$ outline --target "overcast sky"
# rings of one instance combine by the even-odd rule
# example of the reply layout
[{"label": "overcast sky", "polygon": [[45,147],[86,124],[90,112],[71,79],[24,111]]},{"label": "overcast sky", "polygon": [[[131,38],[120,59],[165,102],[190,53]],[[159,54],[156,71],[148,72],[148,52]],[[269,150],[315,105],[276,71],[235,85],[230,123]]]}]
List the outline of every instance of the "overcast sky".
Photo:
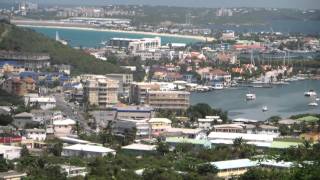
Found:
[{"label": "overcast sky", "polygon": [[320,9],[320,0],[32,0],[39,3],[56,4],[91,5],[96,5],[119,4],[134,4],[157,5],[180,6],[203,7],[264,7],[285,8],[289,8],[312,9]]}]

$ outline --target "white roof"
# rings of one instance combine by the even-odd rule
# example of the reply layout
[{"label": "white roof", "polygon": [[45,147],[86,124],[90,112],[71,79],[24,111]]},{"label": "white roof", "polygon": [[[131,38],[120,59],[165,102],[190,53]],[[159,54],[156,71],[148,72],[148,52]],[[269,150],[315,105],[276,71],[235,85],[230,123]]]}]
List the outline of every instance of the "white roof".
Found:
[{"label": "white roof", "polygon": [[237,118],[232,120],[234,121],[232,122],[236,122],[249,123],[254,123],[259,121],[257,120],[248,119],[242,118]]},{"label": "white roof", "polygon": [[197,134],[201,132],[202,131],[204,130],[198,128],[198,129],[181,128],[169,128],[168,127],[167,132],[171,133],[170,132],[172,133],[179,132],[186,134]]},{"label": "white roof", "polygon": [[215,165],[218,169],[219,170],[231,169],[242,168],[246,168],[253,167],[257,166],[257,163],[254,161],[249,160],[251,159],[238,159],[236,160],[232,160],[222,161],[212,162],[209,164]]},{"label": "white roof", "polygon": [[206,119],[220,119],[220,116],[205,116]]},{"label": "white roof", "polygon": [[0,143],[0,152],[6,151],[9,150],[20,150],[23,148],[14,146],[1,145]]},{"label": "white roof", "polygon": [[213,119],[204,119],[200,118],[199,117],[198,122],[213,122],[215,120]]},{"label": "white roof", "polygon": [[54,97],[32,97],[28,100],[31,102],[35,102],[46,103],[56,103],[56,101]]},{"label": "white roof", "polygon": [[282,168],[289,168],[293,166],[295,164],[292,162],[288,162],[280,161],[278,162],[274,160],[266,160],[261,162],[258,164],[265,166],[277,167]]},{"label": "white roof", "polygon": [[165,123],[169,124],[173,122],[172,121],[166,118],[152,118],[147,122],[152,123]]},{"label": "white roof", "polygon": [[131,145],[123,146],[122,149],[131,150],[135,150],[148,151],[152,151],[156,150],[156,145],[152,145],[140,144],[129,144]]},{"label": "white roof", "polygon": [[84,144],[74,144],[76,145],[72,145],[67,147],[63,147],[64,150],[73,150],[78,151],[93,152],[104,153],[108,153],[115,152],[115,150],[108,148],[100,146]]},{"label": "white roof", "polygon": [[246,141],[257,141],[272,142],[274,137],[275,138],[279,136],[276,134],[255,134],[237,133],[233,133],[215,132],[211,132],[208,136],[209,139],[211,140],[220,139],[229,140],[233,140],[237,138],[241,138]]},{"label": "white roof", "polygon": [[77,122],[71,119],[64,119],[62,120],[55,120],[53,123],[53,125],[75,125],[76,123]]},{"label": "white roof", "polygon": [[72,143],[87,144],[92,143],[89,141],[87,141],[79,139],[68,137],[58,137],[59,139],[65,142]]}]

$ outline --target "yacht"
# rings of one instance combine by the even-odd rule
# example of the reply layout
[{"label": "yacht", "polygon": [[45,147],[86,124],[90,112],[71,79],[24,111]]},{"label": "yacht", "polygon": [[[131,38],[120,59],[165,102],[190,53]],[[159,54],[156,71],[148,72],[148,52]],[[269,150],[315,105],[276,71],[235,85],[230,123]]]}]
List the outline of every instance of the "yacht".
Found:
[{"label": "yacht", "polygon": [[318,103],[316,102],[312,102],[307,105],[309,106],[318,106]]},{"label": "yacht", "polygon": [[268,107],[267,106],[263,106],[262,109],[263,113],[264,112],[268,111]]},{"label": "yacht", "polygon": [[252,93],[247,93],[246,96],[246,100],[255,100],[256,98],[256,94]]},{"label": "yacht", "polygon": [[317,94],[314,90],[310,90],[304,93],[304,95],[308,97],[312,97],[317,96]]}]

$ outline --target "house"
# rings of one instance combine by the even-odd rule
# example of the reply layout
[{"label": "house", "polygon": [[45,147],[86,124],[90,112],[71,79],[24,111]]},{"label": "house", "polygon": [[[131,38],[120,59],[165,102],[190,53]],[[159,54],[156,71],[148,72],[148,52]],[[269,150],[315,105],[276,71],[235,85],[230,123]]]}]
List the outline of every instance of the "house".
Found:
[{"label": "house", "polygon": [[112,108],[116,110],[116,119],[125,119],[140,120],[152,118],[156,115],[155,114],[154,108],[153,108],[149,106],[117,106]]},{"label": "house", "polygon": [[25,177],[27,176],[27,174],[22,172],[10,171],[6,172],[0,172],[0,180],[20,180]]},{"label": "house", "polygon": [[20,153],[22,148],[20,147],[13,146],[1,145],[0,143],[0,158],[9,159],[7,160],[12,160],[18,158],[20,158]]},{"label": "house", "polygon": [[73,132],[73,130],[76,124],[76,121],[75,121],[71,119],[65,119],[61,120],[55,120],[53,123],[53,128],[54,134],[56,137],[67,136],[72,134]]},{"label": "house", "polygon": [[122,151],[126,152],[127,153],[136,155],[151,154],[156,152],[156,145],[140,144],[135,143],[125,146],[121,147]]},{"label": "house", "polygon": [[170,128],[165,132],[164,132],[160,134],[166,137],[181,137],[193,139],[206,139],[207,137],[206,132],[204,130],[200,129],[181,128],[180,128]]},{"label": "house", "polygon": [[37,141],[45,141],[46,139],[46,130],[44,129],[39,129],[35,128],[33,129],[25,129],[26,137],[27,139],[31,139]]},{"label": "house", "polygon": [[222,119],[221,121],[220,116],[206,116],[206,118],[199,118],[198,121],[198,126],[200,129],[209,130],[212,128],[212,125],[214,122],[219,123],[217,122],[222,122]]},{"label": "house", "polygon": [[211,148],[211,142],[205,139],[195,139],[180,137],[167,137],[166,140],[166,144],[167,142],[170,146],[175,147],[180,144],[188,144],[193,146],[193,147],[210,148]]},{"label": "house", "polygon": [[229,160],[223,161],[211,162],[210,164],[215,166],[218,170],[217,176],[221,178],[223,178],[227,179],[235,176],[239,176],[243,174],[249,170],[249,169],[257,166],[257,163],[248,159],[238,159],[236,160]]},{"label": "house", "polygon": [[41,108],[39,109],[47,110],[52,109],[56,107],[56,99],[53,97],[29,97],[25,103],[30,105],[32,107]]},{"label": "house", "polygon": [[114,134],[119,134],[123,135],[135,129],[136,133],[136,138],[138,139],[145,138],[149,138],[151,135],[151,127],[147,120],[114,120],[112,124],[112,130]]},{"label": "house", "polygon": [[208,139],[214,144],[229,144],[229,145],[233,144],[233,141],[238,138],[242,138],[247,144],[251,144],[260,147],[271,147],[273,140],[279,136],[278,134],[254,134],[240,133],[220,132],[212,132],[208,135]]},{"label": "house", "polygon": [[147,122],[150,124],[152,131],[152,135],[158,136],[159,135],[163,132],[167,131],[167,129],[171,128],[171,125],[172,121],[166,118],[152,118]]},{"label": "house", "polygon": [[11,78],[7,78],[9,79],[5,80],[2,86],[2,89],[11,94],[19,96],[22,96],[28,93],[35,92],[36,86],[35,82],[32,78],[28,78],[22,79],[18,77],[13,77]]},{"label": "house", "polygon": [[279,129],[279,128],[274,126],[262,124],[263,125],[259,125],[257,129],[257,133],[262,134],[280,134]]},{"label": "house", "polygon": [[246,131],[246,126],[242,124],[222,124],[220,125],[214,125],[213,127],[213,131],[216,132],[220,132],[237,133],[245,133]]},{"label": "house", "polygon": [[116,154],[116,151],[112,149],[101,146],[92,145],[86,144],[74,144],[76,145],[66,146],[68,147],[63,147],[62,154],[62,156],[70,157],[71,156],[77,156],[90,158],[91,157],[101,157],[105,156],[109,154],[114,155]]},{"label": "house", "polygon": [[20,129],[22,129],[26,127],[26,125],[34,125],[39,123],[34,120],[34,118],[33,114],[25,112],[24,112],[22,113],[21,113],[14,115],[13,120],[14,118],[13,125],[14,125]]},{"label": "house", "polygon": [[86,168],[86,167],[73,166],[67,165],[60,165],[61,170],[62,172],[67,174],[67,178],[70,178],[80,176],[85,177],[88,173],[87,169]]}]

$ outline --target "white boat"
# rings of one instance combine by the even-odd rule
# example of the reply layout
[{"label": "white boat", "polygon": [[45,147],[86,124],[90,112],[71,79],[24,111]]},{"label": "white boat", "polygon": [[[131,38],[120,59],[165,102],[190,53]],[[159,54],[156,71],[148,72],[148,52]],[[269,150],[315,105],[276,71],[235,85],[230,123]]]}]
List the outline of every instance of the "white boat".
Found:
[{"label": "white boat", "polygon": [[320,98],[316,98],[315,101],[320,101]]},{"label": "white boat", "polygon": [[268,107],[267,106],[263,106],[262,109],[263,113],[264,112],[268,111]]},{"label": "white boat", "polygon": [[222,90],[224,87],[222,83],[217,83],[213,85],[213,89],[216,90]]},{"label": "white boat", "polygon": [[317,94],[314,90],[310,90],[304,93],[304,95],[308,97],[312,97],[317,96]]},{"label": "white boat", "polygon": [[248,93],[247,95],[246,93],[246,100],[255,100],[256,98],[256,94],[252,93]]},{"label": "white boat", "polygon": [[318,106],[318,103],[316,102],[312,102],[307,105],[309,106]]}]

